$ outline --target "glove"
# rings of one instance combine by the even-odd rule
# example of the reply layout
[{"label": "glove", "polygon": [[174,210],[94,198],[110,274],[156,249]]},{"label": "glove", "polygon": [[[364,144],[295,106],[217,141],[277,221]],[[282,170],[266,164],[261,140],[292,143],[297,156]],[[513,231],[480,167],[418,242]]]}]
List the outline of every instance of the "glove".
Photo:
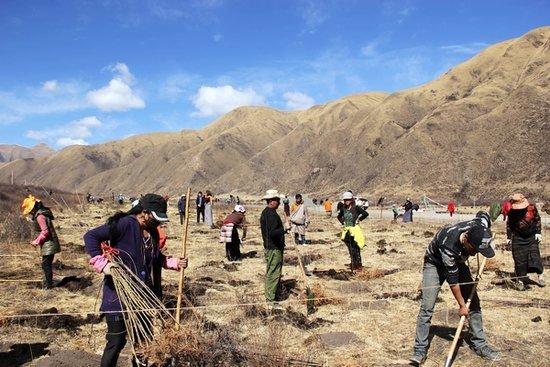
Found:
[{"label": "glove", "polygon": [[116,268],[119,266],[116,264],[111,263],[113,262],[108,262],[105,266],[102,271],[105,275],[112,275],[111,270],[112,268]]},{"label": "glove", "polygon": [[542,240],[542,234],[535,234],[535,237],[536,241],[540,243]]}]

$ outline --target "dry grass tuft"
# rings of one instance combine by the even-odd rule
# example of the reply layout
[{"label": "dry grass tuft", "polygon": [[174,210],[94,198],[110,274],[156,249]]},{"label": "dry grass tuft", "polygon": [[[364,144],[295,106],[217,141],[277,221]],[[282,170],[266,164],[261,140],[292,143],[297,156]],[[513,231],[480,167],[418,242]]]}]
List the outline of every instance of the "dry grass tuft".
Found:
[{"label": "dry grass tuft", "polygon": [[401,269],[390,269],[392,270],[374,268],[370,269],[368,269],[364,268],[363,271],[359,272],[355,275],[355,278],[366,281],[383,277],[392,274],[396,273]]}]

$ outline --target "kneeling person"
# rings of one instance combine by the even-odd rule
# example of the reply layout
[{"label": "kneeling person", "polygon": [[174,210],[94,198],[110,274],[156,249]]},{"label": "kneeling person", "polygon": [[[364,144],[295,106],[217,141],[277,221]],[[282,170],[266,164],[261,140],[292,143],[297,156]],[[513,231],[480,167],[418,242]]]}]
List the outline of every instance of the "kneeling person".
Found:
[{"label": "kneeling person", "polygon": [[427,353],[429,332],[436,299],[445,280],[449,283],[452,293],[458,304],[460,316],[468,316],[471,345],[476,354],[486,359],[493,360],[498,360],[501,356],[487,344],[483,328],[481,309],[477,292],[473,293],[469,311],[467,307],[465,298],[469,296],[473,286],[473,279],[469,268],[465,262],[468,257],[479,253],[488,258],[495,256],[492,246],[492,236],[490,230],[478,220],[476,219],[455,224],[450,224],[439,230],[429,245],[425,254],[423,272],[421,305],[417,320],[415,341],[413,355],[409,360],[418,366],[425,361]]}]

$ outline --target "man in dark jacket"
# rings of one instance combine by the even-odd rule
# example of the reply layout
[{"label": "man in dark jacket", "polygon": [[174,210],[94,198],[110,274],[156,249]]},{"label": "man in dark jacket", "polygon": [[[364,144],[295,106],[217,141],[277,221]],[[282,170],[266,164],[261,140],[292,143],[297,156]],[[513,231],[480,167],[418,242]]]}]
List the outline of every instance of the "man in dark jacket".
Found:
[{"label": "man in dark jacket", "polygon": [[205,197],[204,197],[202,192],[200,190],[196,198],[197,219],[197,224],[198,222],[199,224],[201,215],[202,215],[202,220],[204,223],[205,217]]},{"label": "man in dark jacket", "polygon": [[367,218],[369,214],[363,209],[355,204],[355,201],[352,192],[349,191],[344,193],[342,197],[343,201],[343,205],[340,207],[337,219],[344,225],[344,230],[342,238],[348,249],[351,260],[350,266],[352,271],[362,271],[362,261],[360,251],[364,244],[364,238],[363,234],[358,226],[356,227],[357,223]]},{"label": "man in dark jacket", "polygon": [[185,194],[181,196],[178,202],[178,209],[180,220],[180,224],[184,225],[183,224],[183,220],[185,217],[186,200],[186,196]]},{"label": "man in dark jacket", "polygon": [[274,309],[282,309],[277,302],[277,292],[282,274],[283,256],[285,244],[285,234],[289,229],[288,225],[286,228],[277,212],[281,200],[277,190],[268,190],[264,198],[266,201],[267,205],[262,212],[260,218],[260,223],[263,242],[265,253],[266,265],[265,288],[266,301],[273,303]]},{"label": "man in dark jacket", "polygon": [[473,280],[469,267],[465,263],[468,257],[479,253],[489,259],[495,255],[492,245],[492,235],[489,228],[488,213],[479,213],[475,219],[445,226],[439,230],[427,248],[424,259],[422,286],[422,298],[420,310],[417,319],[416,333],[413,354],[409,361],[416,365],[420,365],[426,360],[431,319],[437,298],[442,284],[447,281],[454,297],[458,303],[460,316],[468,316],[471,347],[480,357],[491,360],[498,360],[501,356],[488,345],[484,334],[480,302],[477,292],[473,293],[469,310],[466,306],[466,300],[472,292]]}]

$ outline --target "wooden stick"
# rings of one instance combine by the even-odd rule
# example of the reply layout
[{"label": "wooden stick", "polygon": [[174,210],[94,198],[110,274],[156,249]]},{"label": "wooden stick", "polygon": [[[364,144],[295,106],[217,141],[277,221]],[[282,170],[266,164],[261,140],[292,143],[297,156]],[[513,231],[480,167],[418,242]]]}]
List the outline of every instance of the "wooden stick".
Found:
[{"label": "wooden stick", "polygon": [[[460,337],[466,318],[466,316],[461,316],[457,329],[455,333],[454,338],[449,351],[447,357],[445,364],[445,367],[450,367],[452,363],[454,353]],[[468,299],[466,303],[466,307],[469,311],[470,304],[477,287],[478,282],[480,278],[486,263],[487,258],[484,256],[478,268],[477,274]],[[478,255],[478,264],[479,262],[479,253]]]},{"label": "wooden stick", "polygon": [[[189,206],[191,198],[191,189],[192,188],[188,187],[186,197],[185,218],[184,229],[184,233],[182,243],[182,249],[183,257],[186,257],[187,245],[188,232],[189,220]],[[182,296],[184,288],[184,279],[185,269],[181,267],[180,272],[180,276],[178,288],[178,293],[176,313],[175,317],[176,323],[175,328],[179,331],[180,325],[180,312],[181,308]]]}]

